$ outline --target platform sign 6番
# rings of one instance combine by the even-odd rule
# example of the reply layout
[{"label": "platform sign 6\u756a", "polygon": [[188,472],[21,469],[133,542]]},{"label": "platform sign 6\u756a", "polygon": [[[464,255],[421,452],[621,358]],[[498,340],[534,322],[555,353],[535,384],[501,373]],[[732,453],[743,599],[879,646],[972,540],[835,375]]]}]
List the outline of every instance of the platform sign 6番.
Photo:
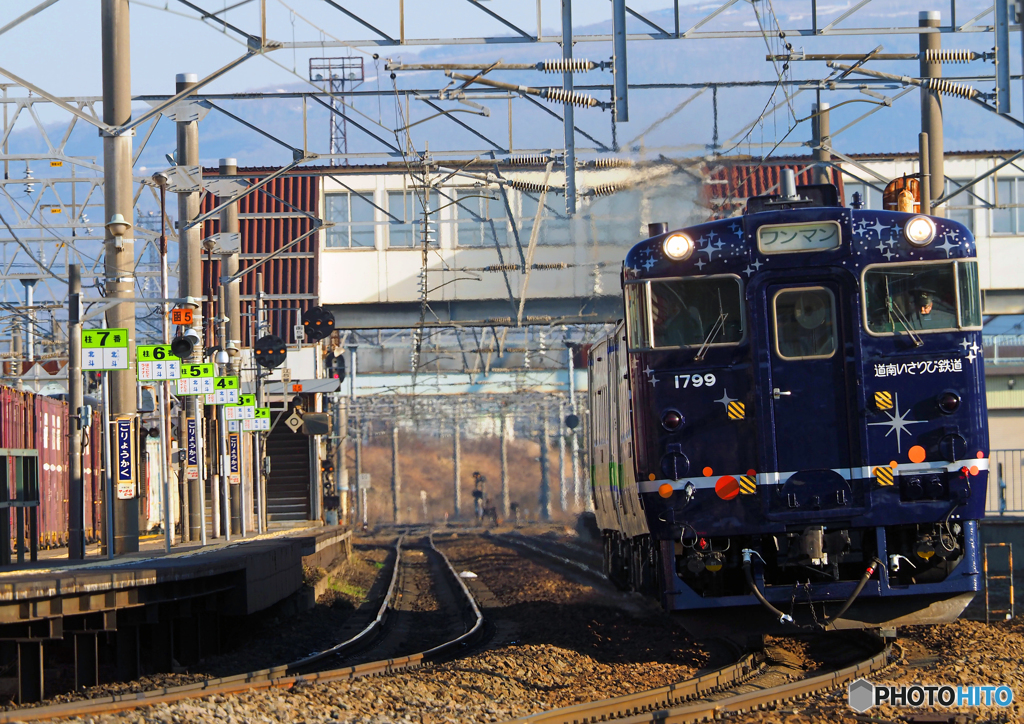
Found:
[{"label": "platform sign 6\u756a", "polygon": [[181,365],[180,360],[172,355],[170,345],[141,345],[137,348],[137,380],[142,381],[151,381],[178,380],[181,376]]},{"label": "platform sign 6\u756a", "polygon": [[234,405],[238,404],[239,398],[239,378],[234,376],[214,377],[214,393],[206,394],[204,401],[206,405]]},{"label": "platform sign 6\u756a", "polygon": [[129,334],[127,329],[120,328],[110,329],[91,329],[82,331],[82,351],[81,366],[84,371],[119,370],[129,369],[128,353],[129,345]]},{"label": "platform sign 6\u756a", "polygon": [[213,364],[182,364],[181,369],[181,378],[176,381],[176,395],[202,395],[211,394],[215,391],[214,384],[215,375]]}]

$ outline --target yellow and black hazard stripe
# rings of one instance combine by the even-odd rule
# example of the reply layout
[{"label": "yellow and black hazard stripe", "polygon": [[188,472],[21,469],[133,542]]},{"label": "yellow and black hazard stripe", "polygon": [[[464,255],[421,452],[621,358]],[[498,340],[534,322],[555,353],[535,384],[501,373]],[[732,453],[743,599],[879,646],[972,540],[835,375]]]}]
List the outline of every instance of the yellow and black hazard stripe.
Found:
[{"label": "yellow and black hazard stripe", "polygon": [[877,409],[882,410],[889,410],[893,408],[893,396],[891,392],[885,391],[879,391],[874,393],[874,398]]},{"label": "yellow and black hazard stripe", "polygon": [[730,401],[727,406],[728,418],[738,420],[745,418],[745,407],[744,403],[737,401]]},{"label": "yellow and black hazard stripe", "polygon": [[888,466],[879,466],[874,469],[874,474],[876,478],[878,485],[883,486],[892,486],[894,481],[894,472],[892,468]]},{"label": "yellow and black hazard stripe", "polygon": [[756,476],[744,475],[739,477],[739,486],[740,494],[750,495],[751,494],[755,494],[756,490]]}]

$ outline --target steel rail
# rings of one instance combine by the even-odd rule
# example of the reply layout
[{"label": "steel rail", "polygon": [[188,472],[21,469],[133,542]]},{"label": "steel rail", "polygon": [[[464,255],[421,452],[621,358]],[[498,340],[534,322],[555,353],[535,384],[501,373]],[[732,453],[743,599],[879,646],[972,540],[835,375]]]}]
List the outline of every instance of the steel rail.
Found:
[{"label": "steel rail", "polygon": [[[736,669],[742,666],[741,662],[704,676],[652,691],[558,709],[512,720],[507,724],[575,724],[579,722],[616,720],[620,724],[688,724],[719,719],[725,714],[757,710],[771,704],[805,696],[833,688],[889,666],[890,648],[886,649],[859,663],[823,674],[753,692],[739,694],[721,699],[675,705],[682,700],[690,699],[741,684]],[[745,676],[744,681],[753,677]]]},{"label": "steel rail", "polygon": [[[289,688],[297,684],[306,685],[314,683],[345,680],[388,673],[418,666],[439,655],[463,644],[483,629],[483,616],[472,594],[462,581],[444,553],[435,547],[431,535],[429,544],[445,563],[448,570],[455,578],[467,599],[474,618],[472,626],[464,633],[454,639],[419,653],[306,674],[287,674],[290,668],[311,663],[310,657],[282,666],[175,687],[167,687],[45,706],[24,708],[0,712],[0,723],[39,721],[62,717],[79,717],[108,714],[163,704],[170,704],[186,699],[230,695],[246,691],[279,688]],[[395,568],[386,599],[394,595],[400,559],[396,554]],[[382,606],[377,618],[383,621],[386,606]],[[333,648],[311,656],[329,655]],[[369,626],[355,638],[364,638]]]}]

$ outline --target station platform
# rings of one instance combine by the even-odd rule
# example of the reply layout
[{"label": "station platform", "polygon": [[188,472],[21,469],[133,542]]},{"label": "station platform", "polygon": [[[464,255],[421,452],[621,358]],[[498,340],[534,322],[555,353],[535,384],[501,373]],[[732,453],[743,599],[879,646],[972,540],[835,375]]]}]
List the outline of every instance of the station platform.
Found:
[{"label": "station platform", "polygon": [[239,617],[263,611],[295,594],[303,586],[303,566],[322,567],[351,553],[351,530],[319,526],[216,541],[204,547],[180,545],[165,554],[163,539],[145,541],[139,552],[109,560],[89,556],[83,561],[72,562],[53,554],[59,551],[40,552],[39,561],[0,568],[0,671],[17,672],[17,677],[0,677],[0,694],[12,695],[19,704],[36,701],[68,690],[112,680],[131,680],[142,674],[174,671],[220,651],[219,628],[225,617]]}]

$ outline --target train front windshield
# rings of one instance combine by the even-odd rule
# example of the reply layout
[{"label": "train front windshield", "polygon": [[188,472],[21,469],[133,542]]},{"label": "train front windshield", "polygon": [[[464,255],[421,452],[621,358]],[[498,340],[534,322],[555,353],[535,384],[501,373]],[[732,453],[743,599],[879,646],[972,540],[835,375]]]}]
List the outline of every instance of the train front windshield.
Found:
[{"label": "train front windshield", "polygon": [[742,297],[739,280],[734,276],[683,279],[653,280],[649,282],[652,343],[644,346],[656,347],[680,347],[739,343],[743,337]]},{"label": "train front windshield", "polygon": [[868,331],[878,335],[906,333],[944,331],[981,327],[977,262],[950,262],[938,263],[912,263],[872,266],[864,273],[864,299]]}]

